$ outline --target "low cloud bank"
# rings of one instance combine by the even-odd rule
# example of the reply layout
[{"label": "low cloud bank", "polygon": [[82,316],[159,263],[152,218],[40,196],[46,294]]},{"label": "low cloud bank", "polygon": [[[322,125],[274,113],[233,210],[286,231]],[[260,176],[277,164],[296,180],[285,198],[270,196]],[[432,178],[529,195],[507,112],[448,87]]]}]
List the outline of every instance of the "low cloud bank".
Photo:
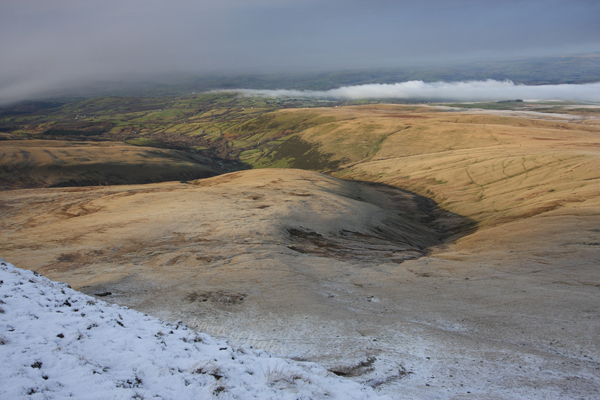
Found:
[{"label": "low cloud bank", "polygon": [[566,84],[530,86],[507,81],[487,80],[483,81],[441,82],[426,83],[422,81],[410,81],[392,84],[369,84],[343,87],[325,91],[281,90],[265,90],[243,89],[225,90],[229,92],[238,92],[249,96],[307,98],[321,98],[347,100],[375,98],[380,99],[417,99],[443,101],[497,101],[514,99],[535,100],[569,100],[581,102],[600,102],[600,82],[585,84]]}]

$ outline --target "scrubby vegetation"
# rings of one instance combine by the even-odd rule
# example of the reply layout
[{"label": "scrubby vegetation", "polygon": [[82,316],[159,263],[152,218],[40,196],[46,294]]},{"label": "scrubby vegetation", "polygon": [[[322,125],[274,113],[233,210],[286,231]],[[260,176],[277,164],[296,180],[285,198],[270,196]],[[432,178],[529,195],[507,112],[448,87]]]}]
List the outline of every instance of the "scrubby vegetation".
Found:
[{"label": "scrubby vegetation", "polygon": [[[589,140],[587,133],[597,134],[598,128],[593,122],[576,123],[557,120],[518,118],[496,115],[454,113],[457,109],[480,108],[578,114],[576,118],[595,113],[597,109],[570,104],[511,101],[489,103],[449,104],[443,109],[411,105],[364,104],[345,107],[322,107],[322,101],[241,97],[234,93],[208,93],[196,95],[164,98],[101,98],[73,101],[51,108],[38,108],[30,113],[1,117],[0,124],[5,130],[0,136],[11,139],[49,139],[67,141],[118,142],[123,147],[155,148],[136,155],[140,165],[131,166],[132,155],[126,160],[122,151],[114,152],[110,162],[93,162],[87,148],[66,157],[60,149],[53,153],[62,164],[54,165],[52,160],[40,166],[36,182],[48,182],[41,171],[59,171],[62,175],[70,165],[87,163],[87,175],[60,181],[62,186],[72,180],[87,184],[116,182],[109,176],[124,168],[150,171],[146,160],[160,159],[159,168],[169,168],[169,173],[152,170],[157,182],[163,179],[185,179],[193,174],[211,174],[251,168],[298,168],[328,172],[343,178],[380,182],[409,189],[421,195],[433,198],[453,211],[481,221],[491,215],[497,220],[559,207],[562,203],[552,201],[558,194],[549,180],[547,192],[536,194],[523,210],[509,209],[514,199],[496,200],[495,190],[510,182],[518,183],[543,170],[548,179],[556,163],[568,165],[573,156],[556,147],[555,131],[580,132],[582,141]],[[2,168],[7,177],[31,167],[35,154],[46,157],[43,153],[30,151],[32,159],[22,160],[24,152],[15,150],[16,159],[4,161]],[[137,174],[134,182],[148,182],[148,177]],[[180,166],[173,176],[174,165],[170,157],[175,157]],[[181,153],[155,153],[159,150],[178,151]],[[454,201],[460,203],[462,208],[453,208]],[[207,166],[199,170],[191,164]],[[117,183],[126,183],[128,179],[120,178]]]},{"label": "scrubby vegetation", "polygon": [[307,102],[300,100],[280,100],[242,97],[232,93],[212,94],[159,98],[129,98],[111,97],[69,101],[63,104],[40,102],[28,102],[3,109],[0,119],[0,130],[4,138],[19,139],[67,139],[123,142],[134,145],[158,147],[182,150],[225,161],[239,160],[242,153],[244,161],[253,161],[257,148],[260,153],[282,143],[290,134],[318,124],[323,121],[310,121],[308,117],[281,116],[269,113],[278,109],[299,106],[313,106],[323,102]]}]

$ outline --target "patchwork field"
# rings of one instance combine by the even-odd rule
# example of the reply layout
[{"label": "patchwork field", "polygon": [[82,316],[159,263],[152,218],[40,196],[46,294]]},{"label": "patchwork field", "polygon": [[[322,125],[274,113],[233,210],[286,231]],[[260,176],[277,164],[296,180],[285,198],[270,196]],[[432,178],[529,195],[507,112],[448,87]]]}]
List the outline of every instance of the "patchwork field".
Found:
[{"label": "patchwork field", "polygon": [[[229,149],[257,144],[254,153],[240,153],[245,163],[257,169],[189,181],[116,186],[12,190],[0,192],[1,236],[0,255],[16,265],[71,284],[75,289],[170,320],[178,320],[238,345],[249,343],[285,357],[320,362],[331,371],[376,388],[394,398],[477,399],[596,398],[600,384],[600,269],[600,119],[593,113],[486,110],[389,105],[368,105],[332,108],[286,109],[250,118],[225,131]],[[175,158],[174,151],[112,144],[138,152],[119,159],[135,161],[138,157]],[[6,154],[22,154],[13,142],[3,141],[0,147]],[[77,154],[64,159],[68,166],[83,155]],[[258,139],[269,133],[269,147]],[[100,156],[87,152],[90,161]],[[283,169],[274,166],[318,170]]]}]

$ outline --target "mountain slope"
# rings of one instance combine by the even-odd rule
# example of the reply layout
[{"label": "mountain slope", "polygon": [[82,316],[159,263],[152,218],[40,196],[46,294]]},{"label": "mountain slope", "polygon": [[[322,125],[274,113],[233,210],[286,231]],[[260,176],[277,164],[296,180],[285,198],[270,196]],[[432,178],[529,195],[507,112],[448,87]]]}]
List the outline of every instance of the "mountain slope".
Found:
[{"label": "mountain slope", "polygon": [[12,189],[63,186],[78,186],[146,183],[179,180],[195,179],[213,176],[219,173],[209,164],[209,160],[180,151],[147,147],[138,147],[121,143],[99,142],[78,142],[54,140],[6,140],[0,142],[0,189]]},{"label": "mountain slope", "polygon": [[213,340],[210,336],[192,331],[182,324],[169,324],[132,310],[103,302],[70,289],[67,285],[51,281],[0,260],[0,322],[1,326],[0,351],[3,366],[0,370],[0,398],[58,399],[73,397],[79,399],[151,399],[208,399],[213,398],[236,399],[311,399],[315,398],[348,399],[380,399],[373,390],[336,376],[315,364],[294,362],[272,357],[263,351],[257,351],[247,347],[233,348],[225,342]]}]

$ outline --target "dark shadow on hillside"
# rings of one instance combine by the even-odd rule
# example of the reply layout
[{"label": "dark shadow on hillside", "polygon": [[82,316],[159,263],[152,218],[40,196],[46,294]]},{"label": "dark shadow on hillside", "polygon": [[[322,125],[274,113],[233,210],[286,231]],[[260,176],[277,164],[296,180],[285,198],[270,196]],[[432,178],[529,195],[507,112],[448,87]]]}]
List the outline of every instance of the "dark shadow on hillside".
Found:
[{"label": "dark shadow on hillside", "polygon": [[473,232],[478,228],[474,220],[452,213],[442,208],[432,199],[392,186],[379,183],[360,181],[351,181],[359,185],[354,193],[344,195],[349,198],[365,203],[365,207],[376,206],[389,213],[386,218],[370,225],[368,229],[358,226],[354,229],[344,229],[338,232],[317,232],[304,228],[292,227],[288,228],[289,241],[288,248],[298,253],[357,262],[366,266],[375,263],[399,263],[429,255],[433,248],[445,245]]},{"label": "dark shadow on hillside", "polygon": [[418,219],[420,223],[424,224],[439,233],[440,237],[440,244],[450,243],[473,233],[478,229],[478,225],[476,221],[468,217],[453,213],[441,207],[432,199],[404,189],[394,186],[377,182],[363,181],[351,181],[366,185],[387,194],[392,198],[397,198],[399,192],[413,197],[413,201],[417,206],[416,210],[403,210],[401,206],[401,201],[398,201],[398,213],[414,212],[413,217]]}]

